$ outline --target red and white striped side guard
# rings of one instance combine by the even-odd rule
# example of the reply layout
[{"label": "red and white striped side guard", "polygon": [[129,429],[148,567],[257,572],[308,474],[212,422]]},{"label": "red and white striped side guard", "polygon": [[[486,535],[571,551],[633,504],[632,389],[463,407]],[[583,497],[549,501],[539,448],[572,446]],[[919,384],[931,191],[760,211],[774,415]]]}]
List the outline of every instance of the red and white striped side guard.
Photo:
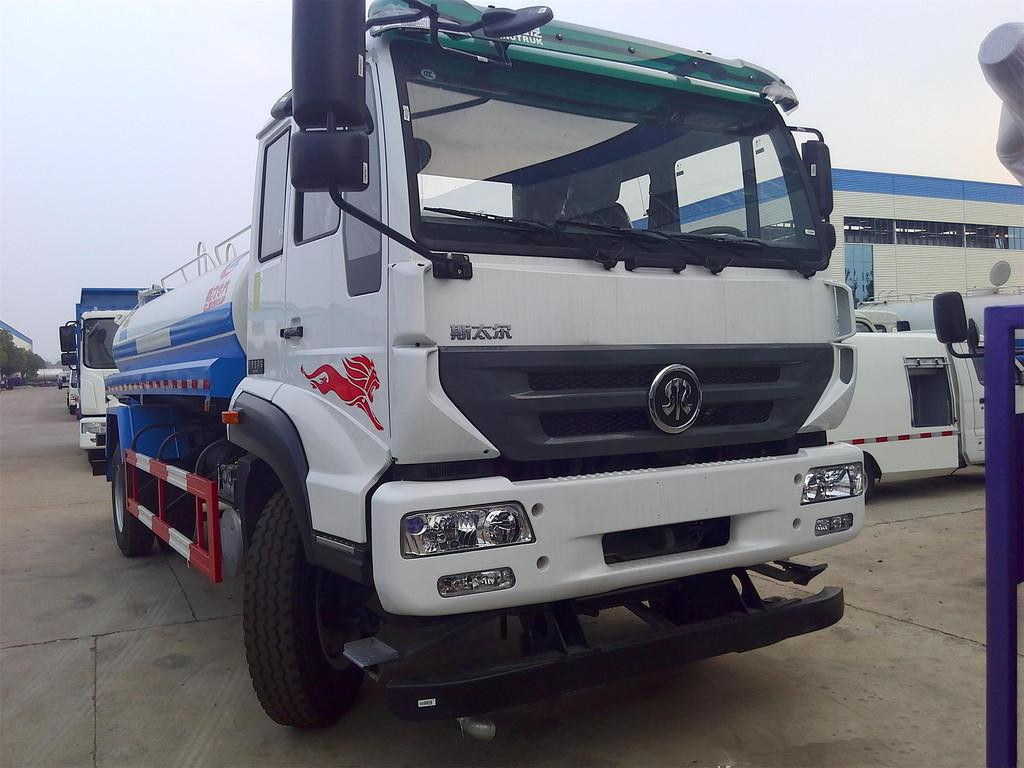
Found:
[{"label": "red and white striped side guard", "polygon": [[[220,512],[217,482],[178,468],[131,450],[125,450],[125,462],[130,467],[128,474],[126,508],[158,537],[186,559],[188,563],[216,583],[222,581],[222,560],[220,542]],[[195,541],[167,523],[167,483],[194,496]],[[144,472],[157,479],[157,510],[149,510],[138,501],[138,471]]]},{"label": "red and white striped side guard", "polygon": [[941,437],[950,437],[959,434],[954,430],[948,430],[946,431],[928,432],[890,436],[885,436],[870,438],[860,438],[841,441],[856,445],[893,442]]}]

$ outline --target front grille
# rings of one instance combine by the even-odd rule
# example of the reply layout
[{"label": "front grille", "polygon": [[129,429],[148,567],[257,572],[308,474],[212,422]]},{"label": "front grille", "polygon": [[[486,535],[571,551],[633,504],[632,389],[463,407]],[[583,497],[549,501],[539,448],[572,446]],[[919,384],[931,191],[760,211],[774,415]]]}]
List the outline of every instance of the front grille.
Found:
[{"label": "front grille", "polygon": [[[621,371],[534,371],[528,374],[530,390],[553,392],[557,391],[644,388],[648,387],[661,368],[645,368]],[[758,366],[754,367],[708,368],[695,371],[701,383],[709,385],[720,384],[770,383],[778,381],[780,374],[780,366]]]},{"label": "front grille", "polygon": [[[645,409],[581,412],[573,413],[545,413],[540,415],[540,423],[545,434],[551,437],[570,437],[590,435],[647,432],[657,431],[650,421]],[[763,423],[771,416],[772,402],[761,402],[737,405],[715,406],[703,408],[694,427]]]},{"label": "front grille", "polygon": [[[795,436],[831,378],[834,354],[830,344],[763,345],[585,348],[510,348],[452,347],[440,349],[439,366],[442,387],[461,412],[498,448],[504,458],[518,462],[559,460],[718,449],[788,440]],[[666,434],[653,425],[648,414],[648,391],[657,373],[672,363],[686,365],[698,375],[703,397],[702,411],[693,426],[680,434]]]}]

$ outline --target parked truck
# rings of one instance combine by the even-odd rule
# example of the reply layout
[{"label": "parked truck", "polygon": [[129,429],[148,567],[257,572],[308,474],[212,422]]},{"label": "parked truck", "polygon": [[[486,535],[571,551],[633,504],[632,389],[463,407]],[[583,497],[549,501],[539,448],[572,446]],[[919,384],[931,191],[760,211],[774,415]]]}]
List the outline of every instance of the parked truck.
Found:
[{"label": "parked truck", "polygon": [[105,379],[115,371],[112,349],[114,336],[117,326],[138,302],[139,289],[121,288],[82,288],[80,301],[76,306],[76,318],[59,328],[62,365],[71,368],[73,384],[68,396],[68,411],[77,414],[79,447],[85,451],[94,474],[104,474],[106,465],[105,449],[107,397],[105,390]]},{"label": "parked truck", "polygon": [[73,416],[77,415],[79,404],[78,374],[77,369],[71,369],[68,374],[68,378],[66,398],[66,404],[69,414]]},{"label": "parked truck", "polygon": [[[108,378],[107,451],[115,538],[124,556],[144,556],[157,537],[215,583],[245,571],[243,633],[251,680],[263,709],[277,722],[306,728],[332,723],[353,705],[365,674],[385,685],[390,710],[411,719],[472,718],[493,710],[703,657],[757,648],[834,624],[844,612],[840,587],[790,599],[760,596],[750,572],[805,585],[822,570],[789,559],[853,539],[863,525],[863,452],[826,439],[845,414],[854,386],[853,303],[848,287],[820,278],[834,243],[830,163],[821,135],[799,147],[781,112],[797,105],[792,89],[761,67],[551,20],[550,9],[481,9],[462,2],[375,2],[367,22],[363,2],[296,2],[293,8],[293,85],[259,133],[251,252],[144,303],[120,325],[113,350],[119,372]],[[611,642],[594,635],[589,617],[625,606],[647,629]],[[495,648],[477,641],[485,626],[507,641]]]},{"label": "parked truck", "polygon": [[880,480],[906,480],[951,474],[961,467],[985,464],[983,360],[957,358],[950,355],[933,332],[908,331],[897,333],[859,333],[846,342],[857,349],[858,361],[857,385],[847,415],[839,425],[828,433],[830,441],[851,443],[864,451],[867,490],[869,495]]}]

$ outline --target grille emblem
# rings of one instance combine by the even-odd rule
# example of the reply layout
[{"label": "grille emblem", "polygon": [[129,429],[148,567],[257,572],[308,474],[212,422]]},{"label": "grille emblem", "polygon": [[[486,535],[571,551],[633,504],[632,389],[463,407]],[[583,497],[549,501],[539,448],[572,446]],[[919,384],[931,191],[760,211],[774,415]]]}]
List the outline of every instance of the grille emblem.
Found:
[{"label": "grille emblem", "polygon": [[700,413],[702,402],[702,393],[699,380],[694,371],[685,366],[676,364],[662,369],[655,377],[650,387],[648,397],[648,407],[651,420],[661,431],[671,434],[681,433],[693,425]]}]

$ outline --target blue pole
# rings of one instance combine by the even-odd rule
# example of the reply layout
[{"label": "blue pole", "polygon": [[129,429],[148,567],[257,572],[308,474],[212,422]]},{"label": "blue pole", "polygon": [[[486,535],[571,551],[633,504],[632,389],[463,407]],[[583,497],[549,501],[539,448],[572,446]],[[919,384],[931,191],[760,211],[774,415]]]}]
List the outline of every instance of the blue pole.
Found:
[{"label": "blue pole", "polygon": [[987,307],[985,317],[986,546],[987,608],[986,625],[987,647],[987,747],[986,764],[991,768],[1017,768],[1017,586],[1024,576],[1024,556],[1022,552],[1024,517],[1024,416],[1015,415],[1015,383],[1014,362],[1015,328],[1024,328],[1024,307]]}]

